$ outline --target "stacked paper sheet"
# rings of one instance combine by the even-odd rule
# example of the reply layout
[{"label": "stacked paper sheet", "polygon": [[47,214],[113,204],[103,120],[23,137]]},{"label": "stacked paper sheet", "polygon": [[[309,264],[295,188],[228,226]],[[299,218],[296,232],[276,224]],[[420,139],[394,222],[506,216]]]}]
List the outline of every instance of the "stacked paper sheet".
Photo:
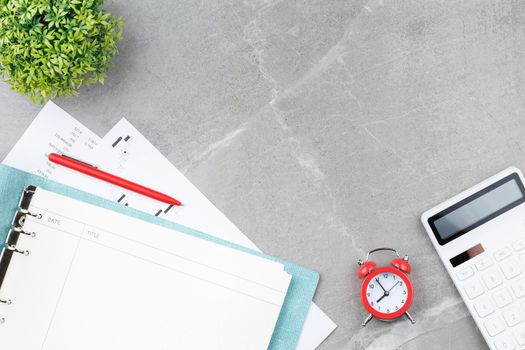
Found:
[{"label": "stacked paper sheet", "polygon": [[[146,139],[124,118],[101,139],[52,102],[48,102],[28,129],[6,158],[3,163],[28,172],[42,176],[151,214],[216,236],[220,238],[256,250],[260,250],[190,182]],[[181,207],[171,207],[147,198],[57,166],[47,161],[46,155],[50,152],[64,153],[84,161],[95,164],[104,170],[153,188],[181,200],[185,205]],[[313,302],[296,349],[314,349],[337,327]]]}]

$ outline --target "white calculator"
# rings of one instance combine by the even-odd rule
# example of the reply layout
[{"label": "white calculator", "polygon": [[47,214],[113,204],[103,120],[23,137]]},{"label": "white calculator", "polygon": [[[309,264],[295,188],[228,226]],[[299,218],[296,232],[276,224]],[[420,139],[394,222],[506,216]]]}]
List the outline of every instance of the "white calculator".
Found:
[{"label": "white calculator", "polygon": [[498,350],[525,349],[525,196],[524,177],[519,169],[511,167],[425,212],[420,218],[433,244],[489,347]]}]

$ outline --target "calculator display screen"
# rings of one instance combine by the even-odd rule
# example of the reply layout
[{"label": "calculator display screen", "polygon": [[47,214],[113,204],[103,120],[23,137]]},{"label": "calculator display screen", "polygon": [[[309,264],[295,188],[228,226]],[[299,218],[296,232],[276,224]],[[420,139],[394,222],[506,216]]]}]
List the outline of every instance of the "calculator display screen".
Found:
[{"label": "calculator display screen", "polygon": [[514,173],[506,177],[470,196],[437,214],[431,217],[428,221],[439,243],[443,245],[509,210],[525,201],[525,189],[517,174]]}]

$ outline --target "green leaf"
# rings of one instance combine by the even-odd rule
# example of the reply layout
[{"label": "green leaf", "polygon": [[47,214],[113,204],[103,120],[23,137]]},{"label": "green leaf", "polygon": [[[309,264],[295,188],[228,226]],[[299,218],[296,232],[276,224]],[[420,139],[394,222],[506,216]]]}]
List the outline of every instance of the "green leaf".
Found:
[{"label": "green leaf", "polygon": [[82,85],[96,83],[103,84],[112,58],[118,51],[117,44],[122,38],[123,21],[100,9],[103,0],[1,0],[0,11],[0,74],[13,90],[25,95],[33,102],[43,102],[56,96],[77,95]]}]

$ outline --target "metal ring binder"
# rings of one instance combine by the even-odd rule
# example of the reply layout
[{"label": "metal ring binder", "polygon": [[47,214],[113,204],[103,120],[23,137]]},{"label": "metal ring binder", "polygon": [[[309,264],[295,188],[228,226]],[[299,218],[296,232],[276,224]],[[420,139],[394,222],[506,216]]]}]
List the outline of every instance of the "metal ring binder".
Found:
[{"label": "metal ring binder", "polygon": [[19,208],[19,212],[24,215],[28,215],[39,218],[40,219],[42,218],[42,214],[38,213],[33,213],[29,211],[26,209]]},{"label": "metal ring binder", "polygon": [[13,252],[14,252],[26,255],[26,256],[29,255],[29,251],[27,250],[21,250],[16,247],[17,246],[12,245],[9,245],[5,246],[5,248]]},{"label": "metal ring binder", "polygon": [[11,229],[16,232],[33,237],[36,237],[36,233],[34,232],[27,232],[23,230],[21,226],[13,226]]},{"label": "metal ring binder", "polygon": [[[23,235],[28,236],[32,238],[36,236],[35,232],[24,231],[23,226],[28,215],[40,220],[43,214],[30,212],[29,207],[34,194],[36,190],[36,186],[29,186],[25,188],[20,200],[18,208],[15,214],[3,248],[0,252],[0,290],[1,290],[8,269],[14,253],[22,254],[25,256],[30,255],[28,250],[21,249],[17,246],[20,236]],[[0,303],[8,305],[12,303],[12,299],[0,299]],[[6,321],[5,317],[0,317],[0,324],[5,323]]]}]

